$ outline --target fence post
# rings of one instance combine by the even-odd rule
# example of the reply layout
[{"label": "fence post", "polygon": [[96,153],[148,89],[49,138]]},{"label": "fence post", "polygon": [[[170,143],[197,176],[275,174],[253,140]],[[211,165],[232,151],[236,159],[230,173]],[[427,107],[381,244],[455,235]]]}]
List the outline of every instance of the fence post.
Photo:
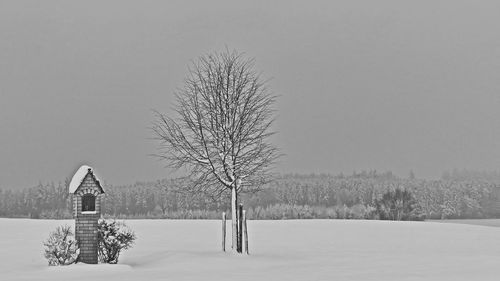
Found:
[{"label": "fence post", "polygon": [[224,211],[222,214],[222,250],[225,252],[226,233],[226,214]]},{"label": "fence post", "polygon": [[243,204],[240,204],[239,206],[237,215],[238,219],[238,226],[237,245],[237,251],[238,253],[242,253],[242,239],[243,233],[242,228]]},{"label": "fence post", "polygon": [[247,211],[243,210],[243,224],[244,234],[245,252],[248,256],[249,254],[248,242],[248,238],[247,223],[246,212]]}]

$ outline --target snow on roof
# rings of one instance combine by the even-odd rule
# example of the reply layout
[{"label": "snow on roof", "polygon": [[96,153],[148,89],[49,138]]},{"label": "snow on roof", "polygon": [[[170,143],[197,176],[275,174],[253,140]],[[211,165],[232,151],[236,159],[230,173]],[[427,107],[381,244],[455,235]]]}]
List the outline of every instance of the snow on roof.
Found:
[{"label": "snow on roof", "polygon": [[72,178],[71,181],[69,185],[69,193],[74,193],[78,188],[82,182],[89,171],[90,170],[93,174],[96,180],[99,181],[99,180],[97,176],[93,170],[92,167],[86,165],[82,165],[76,172]]}]

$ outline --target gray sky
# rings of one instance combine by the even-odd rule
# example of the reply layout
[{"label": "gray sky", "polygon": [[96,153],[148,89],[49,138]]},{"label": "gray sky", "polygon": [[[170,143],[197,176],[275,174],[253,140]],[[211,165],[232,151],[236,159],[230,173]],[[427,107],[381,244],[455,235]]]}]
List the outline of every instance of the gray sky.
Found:
[{"label": "gray sky", "polygon": [[274,141],[286,155],[276,167],[279,172],[312,172],[349,173],[365,169],[390,170],[405,177],[412,168],[418,177],[437,178],[445,170],[455,168],[497,170],[500,165],[500,1],[296,1],[196,1],[3,1],[0,6],[0,187],[29,187],[41,182],[62,180],[70,176],[82,162],[94,166],[106,182],[116,184],[169,177],[169,173],[160,162],[148,155],[157,151],[148,128],[153,120],[151,109],[168,112],[175,89],[181,86],[189,61],[208,52],[225,48],[236,49],[257,59],[257,68],[272,79],[270,86],[280,97],[276,106],[279,112]]}]

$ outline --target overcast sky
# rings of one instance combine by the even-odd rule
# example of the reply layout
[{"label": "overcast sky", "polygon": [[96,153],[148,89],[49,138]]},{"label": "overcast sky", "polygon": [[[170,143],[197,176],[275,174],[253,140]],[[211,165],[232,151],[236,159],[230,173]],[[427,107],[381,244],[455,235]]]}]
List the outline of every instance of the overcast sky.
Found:
[{"label": "overcast sky", "polygon": [[0,7],[0,187],[29,187],[41,182],[65,180],[83,163],[94,166],[106,183],[119,184],[170,177],[165,165],[149,155],[157,151],[149,128],[153,119],[152,109],[169,113],[174,90],[181,86],[190,61],[205,53],[226,48],[235,49],[257,59],[257,68],[271,80],[270,87],[280,97],[276,105],[278,116],[274,141],[286,155],[277,166],[277,172],[311,172],[348,173],[365,169],[388,170],[405,177],[412,168],[417,177],[438,178],[444,170],[459,168],[497,171],[500,163],[500,1],[296,1],[161,1],[1,1]]}]

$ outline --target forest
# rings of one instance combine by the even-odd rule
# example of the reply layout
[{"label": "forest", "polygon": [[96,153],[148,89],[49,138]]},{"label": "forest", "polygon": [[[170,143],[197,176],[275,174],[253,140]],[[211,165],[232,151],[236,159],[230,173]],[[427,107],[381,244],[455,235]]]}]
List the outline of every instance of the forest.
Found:
[{"label": "forest", "polygon": [[[355,172],[350,175],[310,174],[286,174],[277,176],[275,180],[262,187],[260,192],[240,195],[239,201],[245,206],[249,219],[406,219],[398,215],[391,218],[390,213],[409,205],[411,216],[406,218],[415,220],[432,219],[476,218],[500,218],[500,175],[496,173],[483,173],[456,170],[443,173],[442,179],[436,180],[416,179],[412,173],[406,178],[395,176],[391,172],[379,173],[372,171]],[[165,179],[153,182],[139,182],[132,185],[118,186],[104,186],[105,191],[103,211],[105,217],[121,218],[194,219],[220,219],[222,212],[230,211],[229,198],[210,198],[200,194],[193,194],[182,192],[183,179]],[[0,217],[55,219],[66,219],[72,217],[72,197],[68,194],[66,182],[42,184],[30,188],[18,189],[0,189]],[[388,215],[384,215],[384,207]]]}]

